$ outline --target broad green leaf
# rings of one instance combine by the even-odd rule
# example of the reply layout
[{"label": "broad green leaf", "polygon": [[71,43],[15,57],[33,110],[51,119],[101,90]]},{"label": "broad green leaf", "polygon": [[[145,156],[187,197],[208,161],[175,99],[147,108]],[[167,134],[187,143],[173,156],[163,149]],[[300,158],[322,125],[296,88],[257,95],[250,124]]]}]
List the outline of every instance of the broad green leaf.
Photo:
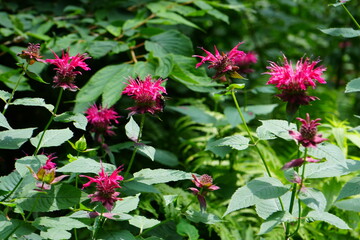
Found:
[{"label": "broad green leaf", "polygon": [[187,210],[186,213],[186,217],[189,221],[197,223],[201,222],[207,224],[214,224],[218,223],[222,221],[220,218],[213,214],[199,211]]},{"label": "broad green leaf", "polygon": [[296,132],[296,125],[292,123],[289,124],[287,121],[283,120],[260,120],[261,123],[262,121],[262,126],[258,127],[256,131],[259,138],[263,140],[276,139],[274,138],[278,137],[282,138],[286,140],[291,140],[292,138],[289,134],[289,130],[295,130]]},{"label": "broad green leaf", "polygon": [[341,201],[335,203],[334,205],[339,208],[345,210],[349,211],[360,212],[360,198],[354,198],[352,199],[348,199]]},{"label": "broad green leaf", "polygon": [[323,221],[335,226],[340,229],[350,229],[350,228],[343,220],[336,216],[332,214],[327,212],[317,211],[312,211],[308,213],[307,217],[312,219],[315,220]]},{"label": "broad green leaf", "polygon": [[8,92],[3,90],[0,90],[0,99],[2,99],[5,103],[10,97],[12,95]]},{"label": "broad green leaf", "polygon": [[[192,27],[197,29],[202,30],[200,27],[193,23],[189,21],[180,15],[176,13],[167,11],[168,12],[160,12],[156,15],[159,17],[171,20],[175,23],[173,24],[184,24],[184,25]],[[151,20],[150,21],[151,23]]]},{"label": "broad green leaf", "polygon": [[46,229],[46,231],[42,230],[40,234],[43,239],[61,240],[66,239],[70,239],[71,237],[71,233],[63,229],[53,228],[48,228],[50,229]]},{"label": "broad green leaf", "polygon": [[[330,143],[321,143],[323,144],[318,144],[316,148],[309,148],[308,150],[308,154],[316,158],[320,159],[325,158],[327,161],[342,165],[342,166],[346,167],[346,160],[345,155],[339,147]],[[304,151],[303,147],[302,149],[301,147],[301,151]]]},{"label": "broad green leaf", "polygon": [[360,36],[360,30],[355,30],[351,28],[330,28],[326,29],[318,29],[321,31],[326,34],[333,36],[338,36],[346,38],[351,38]]},{"label": "broad green leaf", "polygon": [[67,112],[65,112],[61,114],[56,116],[54,119],[54,121],[61,122],[65,122],[65,123],[69,122],[73,122],[74,126],[79,129],[84,130],[86,130],[86,128],[88,121],[86,117],[83,114],[79,113]]},{"label": "broad green leaf", "polygon": [[50,228],[56,228],[60,230],[70,230],[74,228],[82,228],[87,227],[87,225],[78,220],[65,216],[61,217],[37,217],[33,223],[34,226],[40,229],[43,227]]},{"label": "broad green leaf", "polygon": [[37,73],[26,70],[26,75],[32,79],[42,83],[49,84],[43,80]]},{"label": "broad green leaf", "polygon": [[32,135],[35,128],[27,128],[23,129],[13,129],[2,131],[0,131],[0,149],[19,149]]},{"label": "broad green leaf", "polygon": [[108,231],[104,230],[99,234],[98,238],[100,239],[113,240],[135,240],[138,238],[135,238],[128,230],[124,230]]},{"label": "broad green leaf", "polygon": [[20,98],[22,99],[17,99],[12,103],[10,104],[15,105],[33,106],[43,107],[52,112],[54,108],[54,106],[50,104],[46,104],[44,99],[40,98]]},{"label": "broad green leaf", "polygon": [[182,219],[180,219],[180,221],[176,226],[176,232],[180,235],[184,237],[186,237],[190,240],[195,240],[199,239],[199,234],[197,228],[192,225],[186,221]]},{"label": "broad green leaf", "polygon": [[338,200],[351,196],[355,195],[360,194],[360,176],[356,176],[358,177],[353,178],[346,183],[341,190],[337,199]]},{"label": "broad green leaf", "polygon": [[[68,128],[64,129],[51,129],[46,131],[40,144],[39,148],[48,147],[59,146],[63,143],[70,139],[73,135],[73,132]],[[40,141],[41,135],[42,137],[43,132],[40,132],[37,136],[30,139],[31,144],[35,147],[37,147]]]},{"label": "broad green leaf", "polygon": [[250,113],[254,113],[256,115],[263,115],[267,114],[272,113],[274,109],[279,105],[277,104],[267,104],[263,105],[253,105],[247,106],[247,111],[250,115]]},{"label": "broad green leaf", "polygon": [[134,173],[134,177],[136,181],[147,184],[167,183],[165,182],[184,180],[192,179],[192,177],[191,173],[187,173],[182,171],[169,169],[157,169],[153,170],[148,168],[144,168],[146,169],[143,169],[138,172]]},{"label": "broad green leaf", "polygon": [[156,150],[154,147],[143,144],[138,144],[137,147],[139,151],[148,157],[153,161],[154,161],[155,154]]},{"label": "broad green leaf", "polygon": [[[227,107],[224,109],[224,113],[228,122],[234,127],[239,126],[237,125],[242,124],[242,119],[240,118],[238,110],[234,107]],[[251,112],[247,111],[246,112],[244,108],[241,109],[245,119],[246,123],[248,123],[255,118],[255,114]]]},{"label": "broad green leaf", "polygon": [[48,158],[47,156],[43,155],[39,155],[35,156],[27,156],[16,160],[15,165],[15,167],[19,174],[23,177],[30,173],[29,169],[27,168],[29,167],[35,171],[35,172],[39,169],[41,165],[45,164],[45,163]]},{"label": "broad green leaf", "polygon": [[14,171],[9,174],[10,175],[0,177],[0,190],[7,191],[12,191],[21,179],[21,175],[16,171]]},{"label": "broad green leaf", "polygon": [[247,185],[237,189],[231,197],[230,202],[225,213],[224,213],[223,217],[234,211],[248,207],[256,204],[256,202],[257,198],[248,187]]},{"label": "broad green leaf", "polygon": [[134,226],[140,229],[141,232],[144,229],[150,228],[160,223],[160,221],[156,219],[150,219],[143,216],[134,216],[133,218],[129,220],[129,223]]},{"label": "broad green leaf", "polygon": [[225,14],[221,12],[216,9],[215,9],[210,5],[203,1],[195,1],[194,4],[199,7],[199,8],[204,10],[210,15],[220,20],[225,22],[225,23],[229,24],[229,17]]},{"label": "broad green leaf", "polygon": [[204,110],[194,106],[186,106],[170,107],[169,105],[168,109],[171,109],[186,115],[191,117],[193,121],[203,124],[213,123],[213,125],[217,121],[215,117],[211,115]]},{"label": "broad green leaf", "polygon": [[358,92],[360,91],[360,78],[358,78],[351,80],[346,86],[345,93]]},{"label": "broad green leaf", "polygon": [[[24,210],[28,211],[32,211],[41,212],[49,212],[63,209],[67,209],[74,206],[79,203],[82,194],[81,190],[70,185],[64,184],[58,184],[52,186],[51,190],[44,192],[46,193],[33,191],[32,193],[28,193],[22,198],[16,199],[16,203]],[[35,189],[35,182],[34,187]]]},{"label": "broad green leaf", "polygon": [[134,75],[135,75],[141,79],[145,79],[148,75],[157,75],[155,74],[156,68],[156,63],[152,62],[151,62],[150,58],[149,61],[143,62],[145,61],[139,61],[133,65],[133,71]]},{"label": "broad green leaf", "polygon": [[243,150],[247,148],[248,148],[250,139],[245,137],[241,135],[232,135],[234,136],[229,136],[215,141],[207,144],[205,151],[206,150],[211,150],[212,147],[227,146],[237,150]]},{"label": "broad green leaf", "polygon": [[158,162],[166,166],[173,167],[177,166],[179,162],[178,163],[178,159],[176,155],[169,151],[160,149],[156,149],[154,158],[156,162]]},{"label": "broad green leaf", "polygon": [[277,212],[276,212],[271,215],[261,224],[259,233],[257,234],[261,235],[269,232],[276,226],[284,222],[296,221],[296,218],[291,215],[290,213],[283,211],[279,211]]},{"label": "broad green leaf", "polygon": [[95,40],[90,43],[88,48],[87,49],[91,57],[96,58],[94,59],[100,58],[104,56],[110,52],[114,47],[118,45],[119,44],[115,41],[99,41]]},{"label": "broad green leaf", "polygon": [[131,140],[135,142],[138,142],[139,138],[140,128],[133,118],[131,116],[128,122],[125,126],[125,128],[126,136]]},{"label": "broad green leaf", "polygon": [[79,157],[77,160],[73,161],[58,169],[57,168],[57,172],[61,172],[70,173],[70,172],[77,173],[92,173],[97,174],[101,171],[101,167],[103,166],[105,170],[105,172],[111,173],[115,170],[115,166],[111,164],[105,163],[100,164],[100,163],[91,158]]},{"label": "broad green leaf", "polygon": [[309,207],[315,210],[320,211],[325,211],[325,210],[327,203],[326,199],[323,193],[320,191],[316,189],[312,188],[306,188],[306,190],[305,191],[301,191],[299,195],[299,199]]},{"label": "broad green leaf", "polygon": [[122,185],[122,192],[127,195],[132,195],[140,193],[160,193],[154,186],[150,185],[134,180],[133,181],[125,182]]},{"label": "broad green leaf", "polygon": [[306,164],[305,178],[318,178],[333,177],[345,175],[351,172],[360,170],[360,161],[348,159],[345,161],[346,165],[344,166],[334,162],[311,163]]},{"label": "broad green leaf", "polygon": [[9,125],[9,124],[5,116],[0,112],[0,127],[3,127],[9,130],[13,128]]},{"label": "broad green leaf", "polygon": [[139,196],[140,194],[135,195],[137,196],[129,196],[124,198],[123,197],[121,201],[117,201],[114,208],[112,209],[112,213],[127,213],[136,209],[137,209],[139,202]]},{"label": "broad green leaf", "polygon": [[8,220],[2,213],[0,216],[0,233],[1,239],[21,239],[17,237],[14,236],[20,236],[25,238],[23,239],[27,239],[42,240],[41,238],[36,238],[34,235],[34,238],[26,238],[32,233],[36,230],[36,229],[29,224],[24,222],[24,221],[17,219],[12,218],[14,219]]}]

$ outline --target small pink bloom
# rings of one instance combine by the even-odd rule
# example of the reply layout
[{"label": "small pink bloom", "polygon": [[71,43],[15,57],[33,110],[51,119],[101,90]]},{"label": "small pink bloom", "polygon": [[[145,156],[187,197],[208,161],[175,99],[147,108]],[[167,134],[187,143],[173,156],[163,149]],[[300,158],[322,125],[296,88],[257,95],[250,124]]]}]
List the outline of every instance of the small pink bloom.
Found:
[{"label": "small pink bloom", "polygon": [[154,81],[149,74],[143,81],[139,78],[134,79],[130,77],[127,84],[122,93],[122,94],[126,94],[135,100],[135,106],[127,109],[131,111],[129,116],[136,114],[142,114],[146,113],[155,114],[163,111],[164,105],[164,98],[161,94],[167,94],[166,90],[161,84],[165,81],[160,78]]},{"label": "small pink bloom", "polygon": [[204,63],[208,62],[211,64],[207,67],[209,68],[213,68],[216,70],[216,74],[213,77],[213,79],[219,79],[222,81],[225,74],[229,74],[231,75],[235,73],[239,70],[239,66],[235,63],[240,61],[238,60],[247,55],[242,51],[237,50],[237,48],[243,43],[241,42],[240,42],[229,52],[227,54],[223,53],[221,53],[221,55],[215,45],[214,47],[215,53],[215,55],[201,47],[201,48],[207,55],[208,56],[193,55],[193,57],[197,57],[201,58],[201,62],[197,64],[196,63],[196,68],[200,67]]},{"label": "small pink bloom", "polygon": [[198,188],[192,188],[194,187],[189,188],[192,192],[193,194],[197,196],[198,200],[199,201],[201,210],[204,211],[206,208],[206,201],[205,197],[208,192],[210,191],[214,191],[219,189],[221,188],[217,186],[212,183],[213,181],[212,177],[206,174],[202,175],[198,178],[196,175],[192,174],[193,179],[194,178],[192,181],[196,186]]},{"label": "small pink bloom", "polygon": [[94,178],[83,175],[79,175],[82,177],[87,177],[90,181],[84,184],[83,183],[83,188],[88,187],[93,183],[96,183],[96,187],[97,191],[93,194],[90,194],[91,202],[97,201],[102,203],[105,208],[110,212],[115,202],[122,199],[117,197],[120,193],[114,190],[121,187],[118,182],[124,179],[121,175],[117,174],[122,170],[122,166],[118,167],[110,176],[104,172],[104,169],[102,165],[100,173]]},{"label": "small pink bloom", "polygon": [[[282,170],[284,170],[295,167],[301,167],[304,162],[304,158],[297,158],[299,159],[294,159],[287,163],[282,167]],[[320,161],[320,160],[309,157],[306,157],[306,162],[308,162],[315,163]]]},{"label": "small pink bloom", "polygon": [[290,130],[289,133],[291,136],[305,147],[311,147],[315,148],[317,144],[318,144],[328,139],[323,139],[321,134],[317,134],[317,126],[321,124],[317,122],[321,120],[322,119],[318,118],[314,120],[310,120],[310,117],[308,113],[306,115],[306,121],[305,119],[297,118],[302,124],[300,128],[300,132],[298,132]]},{"label": "small pink bloom", "polygon": [[54,87],[61,87],[64,89],[68,89],[75,92],[78,88],[75,84],[75,79],[77,75],[83,74],[79,71],[74,70],[77,68],[81,68],[86,71],[91,70],[85,62],[85,60],[91,58],[84,54],[78,54],[74,56],[70,56],[68,52],[62,51],[62,57],[60,58],[56,53],[52,51],[56,59],[48,59],[45,61],[58,67],[54,69],[56,70],[56,74],[53,79],[54,79]]},{"label": "small pink bloom", "polygon": [[31,65],[35,63],[36,61],[45,63],[45,61],[41,59],[43,57],[41,56],[40,55],[40,44],[35,44],[29,43],[28,47],[25,51],[24,49],[21,54],[18,54],[18,56],[24,59]]},{"label": "small pink bloom", "polygon": [[308,58],[299,60],[294,69],[290,61],[289,63],[287,59],[284,55],[283,57],[284,61],[283,66],[280,66],[273,62],[270,62],[270,66],[266,68],[271,71],[263,73],[271,75],[271,76],[267,84],[274,84],[282,93],[277,96],[282,100],[286,102],[293,103],[300,105],[306,105],[310,102],[319,98],[307,95],[306,91],[308,87],[316,88],[316,82],[323,84],[327,83],[322,76],[322,75],[326,68],[322,66],[315,67],[320,61],[315,61],[311,62]]},{"label": "small pink bloom", "polygon": [[254,70],[250,68],[251,63],[252,64],[255,64],[257,61],[257,55],[253,52],[249,52],[242,55],[238,55],[234,60],[235,66],[236,64],[239,68],[238,72],[241,74],[247,74],[253,72]]}]

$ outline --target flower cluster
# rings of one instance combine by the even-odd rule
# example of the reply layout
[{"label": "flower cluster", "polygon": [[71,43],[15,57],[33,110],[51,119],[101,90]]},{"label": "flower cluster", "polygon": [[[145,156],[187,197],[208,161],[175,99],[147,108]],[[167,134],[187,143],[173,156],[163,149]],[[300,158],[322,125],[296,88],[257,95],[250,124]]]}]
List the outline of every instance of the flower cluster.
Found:
[{"label": "flower cluster", "polygon": [[308,113],[306,115],[306,119],[298,118],[297,118],[302,124],[300,128],[300,132],[298,132],[290,130],[289,133],[292,137],[305,147],[310,147],[315,148],[317,144],[318,144],[328,139],[322,138],[322,134],[317,134],[317,126],[321,124],[317,122],[321,120],[322,119],[318,118],[314,120],[310,120],[310,117]]},{"label": "flower cluster", "polygon": [[83,188],[88,187],[93,183],[96,183],[96,187],[97,191],[93,194],[87,196],[91,198],[91,202],[101,202],[104,207],[110,212],[115,202],[122,199],[117,197],[120,193],[114,190],[121,187],[118,182],[124,180],[123,176],[117,174],[122,170],[122,166],[118,167],[110,176],[105,172],[102,165],[101,170],[95,178],[83,175],[79,175],[82,177],[87,177],[90,181],[84,184],[83,183]]},{"label": "flower cluster", "polygon": [[322,75],[326,68],[322,66],[315,67],[320,61],[316,61],[310,62],[309,58],[304,59],[300,59],[297,63],[294,69],[290,61],[289,63],[287,59],[284,55],[283,58],[283,66],[280,66],[273,62],[270,62],[270,66],[266,67],[271,71],[264,74],[272,75],[267,83],[268,84],[274,84],[282,93],[277,95],[281,100],[290,104],[299,106],[300,105],[308,105],[312,101],[319,99],[314,96],[309,96],[306,91],[308,87],[316,88],[316,81],[321,84],[325,84],[326,82],[322,76]]},{"label": "flower cluster", "polygon": [[111,130],[113,129],[112,122],[117,123],[119,123],[118,122],[117,118],[121,118],[118,116],[116,111],[111,108],[102,107],[102,105],[98,106],[94,104],[86,110],[85,114],[88,121],[91,125],[91,131],[96,133],[97,136],[101,143],[101,136],[106,135],[110,136],[115,135],[115,132]]},{"label": "flower cluster", "polygon": [[48,59],[45,61],[58,67],[54,69],[56,70],[56,74],[53,79],[54,85],[53,87],[60,87],[64,89],[68,89],[72,91],[78,90],[78,88],[75,84],[75,79],[77,75],[83,74],[79,71],[74,70],[78,67],[86,71],[91,70],[85,62],[85,60],[91,58],[84,54],[78,54],[74,56],[70,56],[68,52],[62,51],[62,57],[60,58],[56,53],[52,51],[56,59]]},{"label": "flower cluster", "polygon": [[143,81],[139,78],[134,79],[130,77],[127,84],[122,93],[122,94],[126,94],[135,100],[135,106],[127,109],[131,111],[129,116],[136,114],[142,114],[146,113],[155,114],[163,111],[164,105],[164,98],[162,94],[167,94],[166,90],[161,84],[165,81],[160,78],[154,81],[149,74]]},{"label": "flower cluster", "polygon": [[31,65],[35,63],[36,61],[41,62],[46,62],[40,58],[42,58],[42,56],[40,56],[40,44],[35,44],[29,43],[27,49],[22,51],[22,53],[20,54],[18,54],[18,56],[25,60]]},{"label": "flower cluster", "polygon": [[62,175],[58,177],[55,177],[56,173],[56,163],[55,163],[51,161],[55,159],[58,158],[52,155],[54,154],[51,154],[47,156],[48,158],[45,164],[46,165],[41,166],[37,172],[37,173],[34,172],[32,168],[28,167],[34,178],[39,181],[35,185],[40,189],[45,190],[49,190],[51,189],[51,185],[56,183],[60,181],[64,178],[68,176],[69,175]]},{"label": "flower cluster", "polygon": [[195,196],[196,194],[198,201],[199,201],[201,210],[204,211],[206,210],[206,201],[205,197],[208,192],[210,191],[214,191],[220,189],[220,187],[213,185],[213,181],[212,177],[206,174],[202,175],[198,178],[196,175],[192,174],[192,176],[194,179],[192,180],[194,184],[195,184],[197,188],[192,187],[188,189],[190,189]]}]

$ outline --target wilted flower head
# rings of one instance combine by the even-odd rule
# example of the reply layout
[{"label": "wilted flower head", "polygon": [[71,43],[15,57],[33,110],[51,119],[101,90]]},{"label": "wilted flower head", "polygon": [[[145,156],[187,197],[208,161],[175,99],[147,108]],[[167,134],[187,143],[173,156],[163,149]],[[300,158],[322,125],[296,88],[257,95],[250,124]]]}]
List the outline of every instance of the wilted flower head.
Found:
[{"label": "wilted flower head", "polygon": [[122,199],[117,197],[120,193],[115,191],[116,188],[121,188],[118,182],[124,179],[121,175],[117,174],[122,170],[122,166],[118,167],[110,176],[105,172],[102,165],[100,173],[94,178],[83,175],[79,175],[82,177],[87,177],[90,181],[84,184],[83,183],[83,188],[88,187],[93,183],[96,183],[96,187],[97,191],[93,194],[88,195],[91,199],[91,203],[96,201],[101,202],[104,207],[110,212],[115,202]]},{"label": "wilted flower head", "polygon": [[193,55],[193,57],[197,57],[201,58],[201,62],[197,64],[196,63],[196,68],[200,67],[204,63],[208,62],[211,64],[207,67],[210,68],[208,69],[213,68],[216,70],[216,74],[213,77],[213,79],[219,79],[223,82],[227,80],[225,79],[224,81],[224,76],[225,74],[229,74],[234,77],[238,77],[237,71],[239,70],[239,66],[237,66],[236,61],[241,58],[246,55],[243,51],[240,51],[236,49],[243,43],[241,42],[240,42],[229,52],[227,54],[223,53],[221,53],[221,55],[215,45],[214,47],[215,53],[215,55],[201,47],[201,48],[207,55],[208,56]]},{"label": "wilted flower head", "polygon": [[30,43],[29,44],[26,50],[23,50],[22,53],[21,53],[17,55],[23,59],[25,59],[28,63],[28,64],[32,65],[33,64],[37,61],[42,62],[46,62],[40,58],[42,58],[42,56],[40,56],[40,44],[36,44]]},{"label": "wilted flower head", "polygon": [[[287,163],[282,167],[282,171],[283,170],[289,169],[294,167],[298,167],[302,166],[302,165],[304,162],[304,158],[297,158],[299,159],[294,159]],[[320,161],[320,160],[309,157],[306,157],[306,162],[310,162],[315,163]]]},{"label": "wilted flower head", "polygon": [[319,98],[312,96],[308,96],[306,92],[308,87],[316,88],[316,81],[321,84],[325,84],[327,82],[323,79],[322,75],[326,68],[322,66],[315,67],[320,61],[316,61],[310,62],[309,58],[304,59],[300,59],[297,63],[294,69],[291,63],[288,62],[287,58],[283,56],[284,61],[282,67],[273,62],[270,62],[270,66],[266,68],[270,70],[270,72],[264,72],[266,74],[272,75],[271,76],[267,84],[274,84],[282,93],[277,95],[280,99],[286,102],[293,104],[302,105],[306,105]]},{"label": "wilted flower head", "polygon": [[39,182],[36,183],[36,186],[40,189],[46,190],[50,190],[51,189],[51,185],[56,183],[60,181],[64,178],[68,176],[69,175],[62,175],[58,177],[55,177],[56,173],[56,163],[55,163],[51,161],[55,159],[58,158],[52,155],[54,154],[49,154],[46,162],[45,165],[41,166],[37,172],[37,173],[34,172],[32,168],[28,167],[35,179],[37,179]]},{"label": "wilted flower head", "polygon": [[206,202],[205,195],[210,191],[214,191],[219,189],[221,188],[213,184],[213,180],[212,177],[206,174],[202,175],[198,178],[196,175],[192,174],[193,179],[194,178],[192,181],[196,186],[198,188],[192,188],[194,187],[189,188],[192,192],[193,194],[197,196],[198,200],[199,201],[201,210],[204,211],[206,208]]},{"label": "wilted flower head", "polygon": [[102,105],[98,106],[94,104],[86,110],[85,114],[88,121],[91,125],[91,131],[94,132],[99,135],[107,135],[111,136],[116,134],[112,131],[113,125],[112,127],[112,122],[117,123],[119,123],[118,122],[117,118],[121,118],[118,116],[116,111],[111,108],[102,107]]},{"label": "wilted flower head", "polygon": [[56,74],[53,79],[54,85],[53,87],[61,87],[64,89],[68,89],[75,92],[78,88],[75,84],[75,79],[78,74],[83,74],[79,71],[74,71],[77,67],[81,68],[86,71],[91,70],[85,62],[85,60],[91,58],[84,54],[78,54],[74,56],[70,56],[68,52],[62,51],[62,57],[60,58],[56,53],[52,51],[56,59],[48,59],[45,61],[58,67],[54,69],[56,70]]},{"label": "wilted flower head", "polygon": [[250,65],[256,63],[257,61],[257,55],[253,52],[249,52],[242,55],[239,54],[236,58],[235,56],[234,62],[239,68],[237,71],[241,74],[247,74],[253,72],[254,70],[250,68]]},{"label": "wilted flower head", "polygon": [[135,79],[130,77],[127,84],[122,93],[122,94],[126,94],[135,100],[135,106],[127,109],[131,111],[129,116],[136,114],[141,114],[148,113],[155,114],[163,111],[164,105],[164,98],[161,94],[167,94],[166,90],[161,84],[165,81],[160,78],[156,80],[149,75],[143,81],[139,77]]},{"label": "wilted flower head", "polygon": [[291,136],[305,147],[311,147],[315,148],[317,144],[318,144],[328,139],[323,139],[321,134],[317,134],[317,126],[321,124],[317,122],[321,120],[322,119],[318,118],[314,120],[310,120],[310,117],[308,113],[306,115],[306,119],[298,118],[297,118],[302,124],[300,128],[300,132],[298,132],[290,130],[289,133]]}]

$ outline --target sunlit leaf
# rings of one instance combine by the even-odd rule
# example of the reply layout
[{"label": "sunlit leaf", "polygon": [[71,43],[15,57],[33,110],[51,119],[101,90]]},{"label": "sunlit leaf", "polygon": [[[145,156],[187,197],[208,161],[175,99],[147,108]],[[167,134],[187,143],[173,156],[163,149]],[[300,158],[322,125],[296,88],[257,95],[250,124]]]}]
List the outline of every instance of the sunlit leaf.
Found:
[{"label": "sunlit leaf", "polygon": [[324,33],[333,36],[338,36],[346,38],[351,38],[360,36],[360,30],[355,30],[351,28],[329,28],[327,29],[319,29]]},{"label": "sunlit leaf", "polygon": [[135,180],[147,184],[151,184],[164,183],[172,181],[176,181],[183,180],[192,179],[192,177],[191,173],[187,173],[179,170],[165,169],[155,169],[153,170],[148,168],[144,168],[146,169],[143,169],[138,172],[134,173]]},{"label": "sunlit leaf", "polygon": [[312,219],[326,222],[337,227],[337,228],[344,229],[350,229],[350,228],[343,220],[336,216],[332,214],[327,212],[317,211],[312,211],[308,213],[307,217]]},{"label": "sunlit leaf", "polygon": [[20,98],[22,99],[17,99],[12,103],[10,104],[15,105],[33,106],[43,107],[49,110],[50,112],[53,111],[54,107],[54,106],[50,104],[46,104],[44,99],[40,98]]},{"label": "sunlit leaf", "polygon": [[360,91],[360,78],[358,78],[351,80],[346,86],[345,93],[358,92]]},{"label": "sunlit leaf", "polygon": [[35,128],[27,128],[23,129],[13,129],[2,131],[0,133],[0,149],[19,149],[32,135]]},{"label": "sunlit leaf", "polygon": [[360,176],[353,178],[347,182],[345,184],[341,190],[339,195],[337,199],[338,200],[351,196],[355,195],[360,194]]},{"label": "sunlit leaf", "polygon": [[[41,138],[41,137],[43,133],[44,132],[40,132],[36,137],[30,139],[31,144],[35,147],[40,147],[38,148],[48,147],[59,146],[63,143],[70,139],[73,135],[73,132],[68,128],[64,129],[51,129],[46,131],[42,139]],[[40,145],[39,145],[40,139],[42,140],[41,141]]]}]

